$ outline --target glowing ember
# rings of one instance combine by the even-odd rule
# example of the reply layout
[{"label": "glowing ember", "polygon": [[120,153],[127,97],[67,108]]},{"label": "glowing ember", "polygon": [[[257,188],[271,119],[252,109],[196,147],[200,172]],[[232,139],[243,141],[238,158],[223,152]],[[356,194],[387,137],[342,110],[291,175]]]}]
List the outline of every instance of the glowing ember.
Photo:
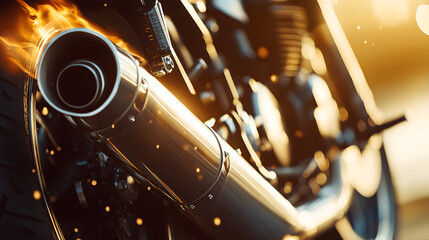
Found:
[{"label": "glowing ember", "polygon": [[41,197],[41,192],[39,190],[35,190],[33,193],[33,198],[37,200],[39,200]]},{"label": "glowing ember", "polygon": [[136,224],[140,226],[143,224],[143,220],[141,218],[137,218],[136,220]]},{"label": "glowing ember", "polygon": [[[32,7],[22,0],[17,0],[23,10],[23,14],[20,14],[16,22],[17,26],[10,26],[17,30],[12,35],[0,36],[0,44],[5,48],[10,60],[17,65],[20,69],[29,74],[33,77],[37,75],[37,71],[36,67],[44,46],[58,33],[67,29],[80,27],[90,29],[99,32],[105,36],[118,46],[136,56],[135,51],[126,43],[120,38],[108,33],[104,30],[86,20],[76,6],[63,0],[52,0],[47,4],[36,5]],[[142,57],[137,59],[143,61]]]},{"label": "glowing ember", "polygon": [[97,185],[97,181],[96,180],[92,180],[91,183],[92,186],[96,186]]},{"label": "glowing ember", "polygon": [[214,225],[216,226],[220,226],[221,224],[221,219],[219,217],[215,217],[213,220]]}]

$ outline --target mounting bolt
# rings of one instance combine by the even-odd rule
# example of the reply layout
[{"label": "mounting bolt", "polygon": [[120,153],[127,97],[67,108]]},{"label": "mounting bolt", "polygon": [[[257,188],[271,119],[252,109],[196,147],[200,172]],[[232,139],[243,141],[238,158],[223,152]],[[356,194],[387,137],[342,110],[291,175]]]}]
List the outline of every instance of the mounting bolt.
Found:
[{"label": "mounting bolt", "polygon": [[171,72],[174,67],[174,62],[171,57],[172,56],[167,56],[163,59],[164,61],[164,63],[166,67],[167,72]]},{"label": "mounting bolt", "polygon": [[142,82],[145,86],[148,82],[148,80],[146,78],[142,77]]},{"label": "mounting bolt", "polygon": [[229,160],[230,156],[229,152],[226,151],[224,152],[225,160]]},{"label": "mounting bolt", "polygon": [[135,122],[135,116],[130,115],[128,118],[130,122]]},{"label": "mounting bolt", "polygon": [[213,199],[213,195],[211,194],[209,194],[208,197],[211,201]]}]

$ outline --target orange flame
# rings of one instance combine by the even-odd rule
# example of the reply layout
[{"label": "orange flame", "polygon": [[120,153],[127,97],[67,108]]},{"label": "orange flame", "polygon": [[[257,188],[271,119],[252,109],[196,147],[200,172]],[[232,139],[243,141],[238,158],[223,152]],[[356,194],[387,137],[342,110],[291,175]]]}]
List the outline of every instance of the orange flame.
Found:
[{"label": "orange flame", "polygon": [[9,59],[21,69],[32,77],[36,77],[36,67],[43,48],[50,39],[58,33],[67,29],[80,27],[90,29],[99,32],[105,36],[118,46],[136,56],[140,61],[144,61],[129,45],[120,38],[110,34],[94,24],[92,24],[84,18],[82,14],[76,6],[63,0],[50,0],[50,4],[42,4],[32,7],[22,0],[17,0],[24,11],[25,15],[19,17],[13,36],[0,36],[0,41],[6,49]]}]

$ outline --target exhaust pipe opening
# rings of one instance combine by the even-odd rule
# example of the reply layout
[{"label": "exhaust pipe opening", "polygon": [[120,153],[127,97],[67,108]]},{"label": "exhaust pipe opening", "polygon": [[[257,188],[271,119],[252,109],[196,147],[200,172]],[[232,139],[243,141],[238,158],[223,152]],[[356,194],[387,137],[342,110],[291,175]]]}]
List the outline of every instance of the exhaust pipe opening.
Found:
[{"label": "exhaust pipe opening", "polygon": [[116,92],[120,82],[118,58],[114,44],[106,40],[100,35],[96,34],[86,29],[70,29],[59,34],[47,45],[39,63],[39,71],[37,75],[39,83],[40,90],[46,101],[58,111],[64,114],[72,116],[91,116],[97,114],[103,108]]},{"label": "exhaust pipe opening", "polygon": [[[56,87],[58,96],[63,103],[73,109],[79,109],[87,107],[96,102],[103,90],[104,86],[104,79],[100,68],[95,64],[89,61],[81,60],[72,63],[63,69],[59,74]],[[78,96],[76,92],[81,92]]]}]

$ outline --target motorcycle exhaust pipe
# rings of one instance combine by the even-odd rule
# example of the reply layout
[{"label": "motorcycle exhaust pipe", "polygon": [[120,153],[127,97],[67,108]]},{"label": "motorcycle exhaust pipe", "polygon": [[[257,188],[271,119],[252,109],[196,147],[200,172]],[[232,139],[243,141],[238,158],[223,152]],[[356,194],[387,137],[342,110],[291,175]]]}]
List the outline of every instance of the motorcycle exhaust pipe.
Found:
[{"label": "motorcycle exhaust pipe", "polygon": [[150,74],[138,65],[137,61],[130,55],[116,46],[99,33],[87,29],[77,28],[65,31],[54,37],[45,48],[39,63],[37,76],[40,90],[46,101],[55,109],[66,116],[70,122],[111,153],[138,178],[149,182],[179,206],[185,214],[215,238],[228,239],[283,239],[288,236],[308,237],[333,224],[333,222],[343,216],[351,200],[352,188],[342,179],[338,164],[333,163],[335,182],[319,191],[323,198],[295,208],[272,186],[264,179],[233,149],[212,130],[204,124]]}]

